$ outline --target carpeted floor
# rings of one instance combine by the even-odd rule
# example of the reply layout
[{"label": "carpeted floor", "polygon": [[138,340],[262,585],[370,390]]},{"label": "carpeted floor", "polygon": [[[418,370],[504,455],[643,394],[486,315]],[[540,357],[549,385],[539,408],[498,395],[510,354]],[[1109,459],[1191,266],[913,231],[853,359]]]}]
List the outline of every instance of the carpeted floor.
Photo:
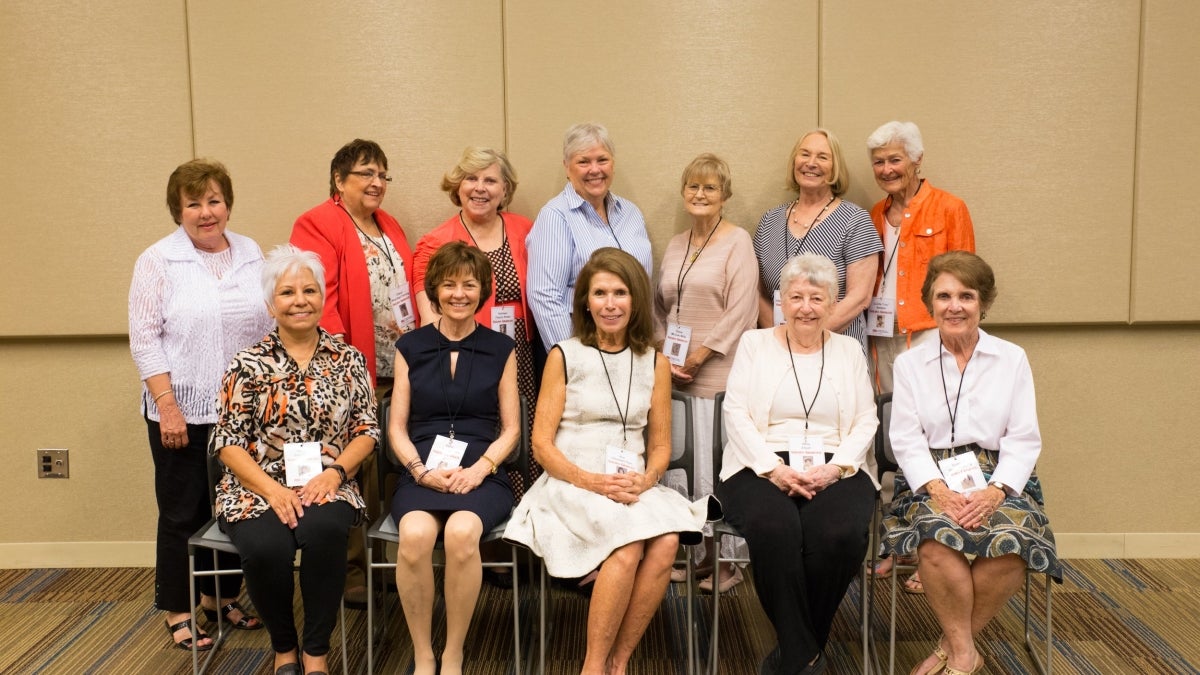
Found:
[{"label": "carpeted floor", "polygon": [[[110,673],[183,674],[191,671],[189,654],[171,647],[161,613],[152,609],[153,570],[139,569],[0,570],[0,673]],[[1200,673],[1200,560],[1082,560],[1068,562],[1065,585],[1053,588],[1055,673]],[[722,598],[719,673],[752,675],[775,639],[749,582]],[[513,673],[511,603],[509,592],[486,587],[472,629],[469,651],[470,673],[497,674]],[[685,602],[673,586],[661,612],[655,617],[630,667],[630,674],[685,673],[686,649]],[[575,593],[554,589],[547,618],[550,629],[546,673],[577,673],[582,659],[587,600]],[[1020,597],[983,634],[980,641],[990,673],[1024,673],[1032,669],[1023,645]],[[898,609],[897,672],[905,673],[929,651],[938,631],[923,597],[902,595]],[[857,611],[860,590],[857,581],[848,592],[827,650],[833,673],[862,673]],[[235,632],[219,651],[211,672],[223,674],[269,673],[270,659],[266,632]],[[411,649],[392,594],[387,639],[376,647],[376,673],[405,673],[411,671]],[[350,672],[363,672],[366,664],[366,612],[348,612]],[[537,599],[534,587],[526,585],[521,597],[523,657],[536,656]],[[887,583],[874,582],[878,593],[872,629],[886,661]],[[711,601],[706,597],[700,602],[702,631],[707,631]],[[334,674],[340,672],[340,649],[336,644],[330,656]],[[1033,606],[1041,612],[1041,598]]]}]

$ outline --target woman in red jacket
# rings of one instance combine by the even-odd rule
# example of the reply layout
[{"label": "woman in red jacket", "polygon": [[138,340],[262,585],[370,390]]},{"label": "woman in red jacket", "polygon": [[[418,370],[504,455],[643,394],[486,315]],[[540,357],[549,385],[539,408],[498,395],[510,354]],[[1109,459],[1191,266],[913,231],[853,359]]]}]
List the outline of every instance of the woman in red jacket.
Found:
[{"label": "woman in red jacket", "polygon": [[[396,352],[394,345],[399,336],[419,325],[412,289],[412,251],[398,222],[381,207],[390,180],[387,158],[378,143],[357,138],[337,151],[330,164],[330,199],[301,215],[295,222],[290,240],[297,248],[317,252],[325,269],[325,300],[320,326],[362,352],[378,396],[392,385]],[[347,607],[366,608],[365,561],[360,537],[351,536],[345,599]],[[362,466],[359,482],[373,519],[378,508],[372,455]]]}]

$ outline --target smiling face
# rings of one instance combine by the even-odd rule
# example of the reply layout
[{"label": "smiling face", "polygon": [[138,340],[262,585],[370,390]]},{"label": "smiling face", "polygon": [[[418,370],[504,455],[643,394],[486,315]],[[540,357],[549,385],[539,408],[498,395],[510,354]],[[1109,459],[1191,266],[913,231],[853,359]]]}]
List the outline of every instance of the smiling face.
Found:
[{"label": "smiling face", "polygon": [[915,188],[920,162],[911,160],[902,142],[896,141],[871,151],[872,167],[875,179],[880,188],[889,194],[897,197],[905,195],[910,188]]},{"label": "smiling face", "polygon": [[507,188],[499,164],[492,164],[486,168],[464,177],[458,189],[458,195],[464,214],[473,221],[485,223],[491,220],[500,209],[507,194]]},{"label": "smiling face", "polygon": [[607,195],[611,187],[614,163],[612,155],[603,145],[597,143],[571,156],[565,163],[567,176],[576,193],[594,205],[600,203]]},{"label": "smiling face", "polygon": [[212,252],[222,251],[229,246],[224,236],[230,212],[220,188],[215,181],[210,181],[204,195],[190,196],[180,192],[180,223],[195,247],[203,251]]},{"label": "smiling face", "polygon": [[630,321],[632,309],[632,298],[629,288],[617,275],[599,270],[592,276],[589,286],[587,308],[595,323],[598,334],[609,336],[620,336],[622,340]]},{"label": "smiling face", "polygon": [[444,319],[459,322],[470,321],[480,306],[481,290],[480,283],[473,274],[465,271],[446,277],[437,287],[438,310]]},{"label": "smiling face", "polygon": [[830,297],[827,289],[814,284],[801,276],[792,280],[781,296],[781,307],[787,329],[793,337],[809,342],[820,335],[835,303],[836,299]]},{"label": "smiling face", "polygon": [[303,266],[296,266],[282,273],[276,283],[274,293],[268,304],[268,311],[276,321],[281,331],[299,335],[315,332],[321,318],[323,307],[323,298],[320,286],[309,269]]},{"label": "smiling face", "polygon": [[932,314],[944,341],[950,342],[973,338],[978,331],[982,310],[980,294],[977,290],[967,287],[954,275],[944,271],[934,281],[930,291]]},{"label": "smiling face", "polygon": [[[367,219],[380,208],[385,195],[388,183],[381,176],[387,176],[386,168],[373,161],[359,160],[347,175],[337,177],[335,183],[344,205],[356,218]],[[370,179],[363,176],[368,173],[373,174]]]},{"label": "smiling face", "polygon": [[834,155],[829,141],[822,133],[811,133],[802,139],[793,161],[793,175],[796,183],[802,191],[822,191],[830,189],[834,168]]},{"label": "smiling face", "polygon": [[709,220],[717,217],[721,214],[725,200],[720,180],[715,176],[693,176],[684,186],[682,192],[685,210],[696,220]]}]

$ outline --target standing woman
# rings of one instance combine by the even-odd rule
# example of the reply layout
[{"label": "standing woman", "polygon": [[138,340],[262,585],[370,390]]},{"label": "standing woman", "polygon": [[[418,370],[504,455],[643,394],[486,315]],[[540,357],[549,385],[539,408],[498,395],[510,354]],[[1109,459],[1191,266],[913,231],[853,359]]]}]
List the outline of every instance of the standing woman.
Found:
[{"label": "standing woman", "polygon": [[836,137],[827,129],[815,129],[802,136],[793,148],[788,166],[790,188],[799,194],[797,199],[768,211],[761,219],[753,239],[760,274],[759,327],[769,327],[783,323],[778,292],[781,271],[787,260],[804,252],[820,253],[833,261],[838,271],[838,297],[835,312],[828,320],[828,329],[856,338],[866,353],[867,345],[864,312],[869,303],[878,267],[878,254],[883,247],[866,211],[842,198],[849,187],[849,172]]},{"label": "standing woman", "polygon": [[[321,327],[361,351],[378,398],[393,384],[394,343],[401,334],[416,327],[418,320],[411,287],[412,252],[398,221],[381,208],[389,184],[388,161],[381,147],[373,141],[356,139],[337,151],[330,164],[330,199],[301,215],[295,222],[290,242],[301,249],[317,252],[325,269],[325,296]],[[345,598],[346,606],[364,610],[366,601],[365,552],[361,537],[351,537]],[[361,487],[373,520],[378,502],[374,457],[369,457]]]},{"label": "standing woman", "polygon": [[[223,164],[198,158],[178,166],[168,180],[166,202],[178,229],[146,250],[135,264],[128,305],[131,352],[143,383],[142,404],[155,470],[155,489],[159,512],[157,532],[155,607],[167,612],[166,623],[176,645],[184,649],[210,650],[213,642],[193,624],[188,590],[187,539],[211,517],[206,452],[209,433],[217,418],[216,397],[222,374],[235,353],[261,339],[272,326],[258,281],[264,257],[255,241],[226,230],[233,202],[232,181]],[[251,630],[263,627],[258,619],[245,614],[236,602],[240,576],[224,587],[235,592],[217,602],[213,597],[213,577],[203,577],[201,605],[213,620],[218,608],[235,628]],[[211,569],[211,557],[199,556],[195,564],[202,569]],[[236,555],[221,560],[224,567],[236,565]]]},{"label": "standing woman", "polygon": [[547,351],[572,335],[572,299],[578,274],[595,250],[602,247],[615,247],[635,256],[649,278],[653,276],[651,247],[642,213],[634,203],[611,193],[615,163],[614,147],[605,127],[594,123],[582,123],[570,127],[564,137],[562,158],[569,182],[560,194],[549,201],[539,213],[526,242],[529,254],[529,302],[544,346]]},{"label": "standing woman", "polygon": [[[533,224],[528,218],[503,210],[510,204],[518,184],[516,173],[504,153],[490,148],[470,147],[465,150],[457,165],[443,177],[442,188],[459,209],[458,213],[420,239],[415,249],[413,274],[418,308],[423,326],[433,324],[440,316],[425,289],[426,270],[431,257],[446,243],[456,241],[467,243],[479,249],[486,255],[493,273],[494,288],[485,289],[484,300],[474,317],[478,324],[507,335],[515,341],[519,393],[529,402],[530,414],[534,412],[537,394],[531,343],[534,334],[531,315],[526,299],[527,257],[525,240]],[[514,469],[509,475],[518,498],[540,473],[540,467],[531,464],[531,476],[523,476]]]},{"label": "standing woman", "polygon": [[[741,334],[754,328],[757,317],[755,257],[748,232],[723,218],[723,205],[732,195],[730,170],[725,161],[707,152],[694,159],[685,169],[680,182],[684,208],[692,219],[691,228],[671,238],[663,257],[659,282],[655,294],[655,336],[671,364],[672,385],[692,400],[694,426],[695,478],[692,494],[697,497],[714,493],[712,428],[715,395],[724,389]],[[700,582],[701,589],[711,590],[714,578],[724,592],[742,580],[741,571],[732,564]],[[727,555],[734,555],[734,538],[726,539]]]},{"label": "standing woman", "polygon": [[[492,286],[492,274],[487,255],[463,242],[453,241],[441,247],[429,258],[424,290],[436,319],[402,338],[397,343],[396,374],[388,433],[399,464],[405,467],[392,502],[392,513],[399,530],[396,581],[413,646],[416,675],[433,674],[436,665],[432,642],[432,621],[435,593],[432,559],[435,542],[442,537],[446,557],[445,585],[446,643],[440,659],[440,673],[447,675],[463,673],[464,643],[479,595],[481,576],[480,539],[510,515],[514,496],[506,474],[497,470],[516,446],[520,433],[520,408],[513,340],[476,322],[478,308],[487,304]],[[451,468],[438,468],[430,457],[435,448],[450,439],[463,443],[461,460]]]}]

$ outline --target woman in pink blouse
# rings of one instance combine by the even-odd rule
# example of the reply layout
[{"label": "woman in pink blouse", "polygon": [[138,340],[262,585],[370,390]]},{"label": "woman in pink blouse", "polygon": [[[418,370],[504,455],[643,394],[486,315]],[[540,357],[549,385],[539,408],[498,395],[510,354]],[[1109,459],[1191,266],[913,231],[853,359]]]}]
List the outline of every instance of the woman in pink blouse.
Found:
[{"label": "woman in pink blouse", "polygon": [[[663,258],[655,296],[656,337],[671,365],[673,387],[693,399],[695,465],[694,499],[713,493],[713,429],[714,396],[724,389],[741,333],[754,328],[757,315],[757,264],[749,233],[723,218],[723,205],[732,195],[729,165],[715,155],[706,153],[695,158],[685,169],[680,180],[684,207],[691,220],[691,227],[671,239]],[[716,573],[722,592],[742,581],[741,571],[731,564]],[[699,582],[702,590],[711,590],[715,579],[708,577]],[[733,541],[727,539],[728,555],[735,554]],[[675,572],[676,580],[682,581],[681,572]]]}]

